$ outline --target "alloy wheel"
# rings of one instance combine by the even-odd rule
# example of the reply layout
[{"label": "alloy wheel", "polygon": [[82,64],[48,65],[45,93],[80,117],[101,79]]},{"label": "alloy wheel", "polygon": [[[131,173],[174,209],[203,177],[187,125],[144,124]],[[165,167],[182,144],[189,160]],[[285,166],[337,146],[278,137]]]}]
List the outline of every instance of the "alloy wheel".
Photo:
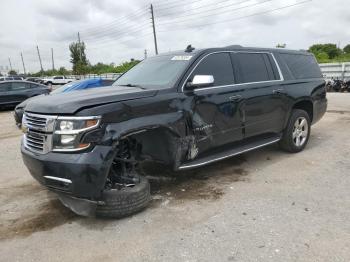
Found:
[{"label": "alloy wheel", "polygon": [[309,128],[307,120],[305,117],[299,117],[295,122],[293,129],[292,135],[293,137],[293,142],[295,145],[295,146],[299,147],[303,146],[306,141],[308,136]]}]

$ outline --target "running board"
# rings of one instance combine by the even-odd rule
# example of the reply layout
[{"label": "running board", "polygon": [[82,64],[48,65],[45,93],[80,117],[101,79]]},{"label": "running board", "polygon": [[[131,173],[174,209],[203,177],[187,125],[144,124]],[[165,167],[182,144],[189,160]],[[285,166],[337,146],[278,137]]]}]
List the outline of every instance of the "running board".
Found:
[{"label": "running board", "polygon": [[179,167],[179,170],[189,169],[202,166],[231,157],[247,152],[253,150],[278,142],[281,138],[280,136],[274,136],[274,137],[262,139],[257,142],[254,142],[239,146],[229,150],[222,152],[209,156],[203,157],[193,161],[184,164]]}]

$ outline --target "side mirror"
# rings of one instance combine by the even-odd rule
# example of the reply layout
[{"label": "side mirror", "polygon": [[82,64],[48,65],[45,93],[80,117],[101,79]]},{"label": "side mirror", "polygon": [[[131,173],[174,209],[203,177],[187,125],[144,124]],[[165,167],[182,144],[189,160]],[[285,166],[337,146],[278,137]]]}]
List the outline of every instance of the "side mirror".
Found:
[{"label": "side mirror", "polygon": [[214,84],[214,79],[213,75],[195,75],[193,78],[192,82],[188,82],[186,86],[190,89],[192,89],[204,87],[208,87]]}]

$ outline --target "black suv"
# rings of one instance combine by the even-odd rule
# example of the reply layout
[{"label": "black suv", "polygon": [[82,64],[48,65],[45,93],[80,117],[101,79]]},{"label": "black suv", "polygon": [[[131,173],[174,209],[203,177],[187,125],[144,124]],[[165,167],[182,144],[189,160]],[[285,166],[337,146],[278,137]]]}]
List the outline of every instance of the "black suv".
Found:
[{"label": "black suv", "polygon": [[23,123],[26,133],[23,139],[21,148],[24,161],[30,172],[39,182],[57,193],[62,202],[78,214],[119,217],[139,211],[147,205],[150,199],[149,181],[139,173],[138,165],[144,161],[162,162],[175,170],[195,168],[258,148],[278,142],[283,149],[293,153],[303,150],[309,139],[311,124],[316,122],[324,115],[327,105],[325,82],[314,56],[304,51],[294,51],[279,49],[245,48],[238,46],[194,50],[189,46],[185,51],[168,53],[146,59],[124,74],[110,87],[40,97],[27,105]]}]

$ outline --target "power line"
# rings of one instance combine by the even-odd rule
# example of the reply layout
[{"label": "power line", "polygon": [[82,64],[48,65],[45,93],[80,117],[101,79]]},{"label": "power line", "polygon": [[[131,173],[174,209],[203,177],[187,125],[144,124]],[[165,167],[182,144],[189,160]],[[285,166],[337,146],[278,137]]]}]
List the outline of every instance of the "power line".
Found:
[{"label": "power line", "polygon": [[130,20],[136,20],[134,19],[136,16],[141,17],[144,15],[147,15],[148,13],[146,9],[145,9],[141,11],[143,12],[142,13],[138,13],[133,15],[134,16],[125,17],[117,19],[105,24],[95,27],[94,27],[91,29],[84,29],[79,31],[83,32],[92,33],[101,31],[101,28],[107,28],[115,27],[116,25],[120,26],[121,25],[126,24],[130,22]]},{"label": "power line", "polygon": [[109,38],[113,37],[114,38],[119,36],[128,35],[132,33],[138,32],[143,30],[144,29],[149,28],[149,25],[145,24],[141,25],[136,25],[128,28],[128,30],[126,31],[115,32],[115,29],[114,31],[106,32],[101,32],[100,34],[93,37],[94,36],[85,36],[84,34],[84,38],[87,42],[87,40],[98,41],[104,38]]},{"label": "power line", "polygon": [[[195,17],[197,19],[199,19],[213,16],[215,15],[219,15],[225,13],[231,12],[248,8],[264,4],[269,2],[276,1],[274,0],[264,0],[264,1],[256,3],[252,3],[252,4],[236,8],[232,9],[225,9],[225,10],[221,12],[217,12],[213,14],[203,15],[205,16]],[[193,16],[191,17],[190,18],[179,20],[181,21],[176,20],[176,24],[194,20],[194,15],[196,15],[204,13],[211,12],[214,10],[220,10],[227,7],[234,6],[238,5],[242,3],[252,1],[250,0],[247,1],[243,1],[236,4],[231,4],[226,6],[214,8],[214,9],[204,11],[195,13],[196,14],[189,14],[179,17],[184,17]],[[160,22],[159,25],[170,24],[175,23],[170,21],[169,22],[165,21],[167,22]],[[178,16],[176,19],[179,18]]]},{"label": "power line", "polygon": [[157,11],[162,11],[170,9],[175,7],[180,6],[184,7],[184,6],[192,4],[203,1],[204,0],[193,0],[195,1],[191,1],[184,4],[180,4],[176,2],[176,4],[175,5],[167,6],[163,8],[164,7],[157,8]]},{"label": "power line", "polygon": [[230,19],[220,20],[222,21],[217,21],[209,23],[199,24],[201,25],[188,26],[184,27],[184,26],[177,28],[173,28],[165,30],[160,30],[157,32],[163,32],[176,31],[186,29],[198,28],[212,25],[221,23],[225,23],[233,21],[240,20],[246,18],[252,17],[269,13],[285,9],[304,4],[308,2],[312,2],[312,0],[307,0],[293,4],[284,6],[278,8],[272,9],[266,11],[254,13],[249,15],[238,17]]}]

